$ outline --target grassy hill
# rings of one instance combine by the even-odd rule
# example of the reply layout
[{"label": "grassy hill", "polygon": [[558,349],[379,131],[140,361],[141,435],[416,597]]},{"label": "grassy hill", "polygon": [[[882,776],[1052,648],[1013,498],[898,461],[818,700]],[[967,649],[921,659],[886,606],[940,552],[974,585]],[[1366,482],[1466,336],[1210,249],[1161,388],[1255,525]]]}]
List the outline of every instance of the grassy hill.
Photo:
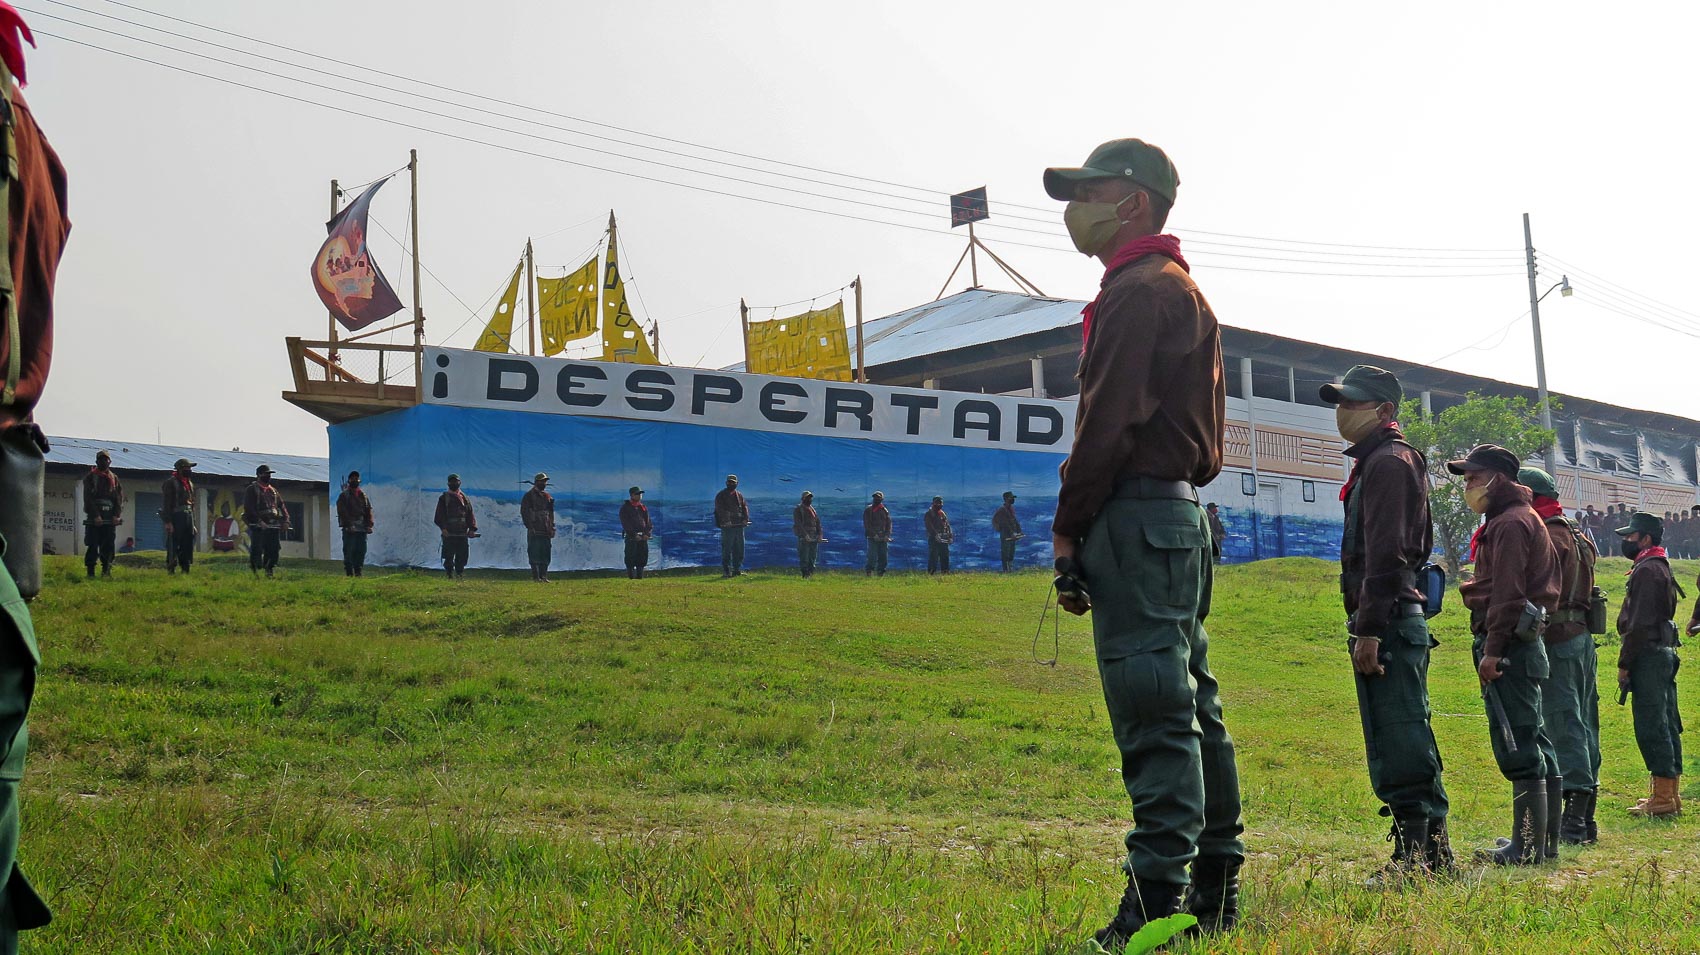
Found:
[{"label": "grassy hill", "polygon": [[[108,580],[84,581],[80,562],[52,557],[36,614],[43,652],[24,808],[23,864],[54,906],[56,923],[28,939],[32,952],[1069,952],[1108,916],[1120,891],[1120,835],[1130,823],[1084,622],[1065,618],[1054,668],[1049,622],[1034,652],[1047,575],[747,576],[576,577],[538,586],[513,575],[473,575],[459,585],[411,571],[346,580],[337,566],[290,563],[270,582],[227,559],[200,562],[192,576],[166,577],[155,555],[133,555]],[[1249,850],[1246,928],[1197,952],[1666,952],[1699,950],[1696,822],[1636,822],[1620,811],[1647,788],[1626,709],[1615,706],[1615,647],[1601,648],[1605,761],[1600,844],[1537,872],[1482,872],[1395,895],[1358,887],[1390,850],[1368,785],[1332,566],[1299,558],[1224,569],[1218,580],[1211,655],[1240,754]],[[1461,610],[1438,618],[1433,702],[1460,855],[1508,829],[1509,789],[1493,768]],[[1627,561],[1601,564],[1616,609]],[[1683,706],[1692,713],[1695,685],[1682,679]]]}]

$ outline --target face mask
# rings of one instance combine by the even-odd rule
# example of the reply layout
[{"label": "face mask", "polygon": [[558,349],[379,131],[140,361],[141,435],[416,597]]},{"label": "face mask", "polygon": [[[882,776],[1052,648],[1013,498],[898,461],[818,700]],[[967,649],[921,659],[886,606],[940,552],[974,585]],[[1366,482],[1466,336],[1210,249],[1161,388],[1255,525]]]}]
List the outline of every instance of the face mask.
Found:
[{"label": "face mask", "polygon": [[1063,219],[1076,249],[1089,256],[1095,255],[1106,247],[1127,220],[1120,219],[1120,208],[1133,194],[1115,203],[1070,201],[1065,208]]},{"label": "face mask", "polygon": [[1490,481],[1490,484],[1472,488],[1467,488],[1464,492],[1464,499],[1467,506],[1474,512],[1478,514],[1484,514],[1487,509],[1489,492],[1492,485]]},{"label": "face mask", "polygon": [[1623,556],[1632,560],[1636,558],[1643,549],[1641,546],[1626,538],[1620,543],[1620,549]]},{"label": "face mask", "polygon": [[1336,410],[1337,430],[1342,437],[1349,442],[1356,444],[1368,437],[1380,424],[1380,414],[1374,409],[1351,410],[1337,405]]}]

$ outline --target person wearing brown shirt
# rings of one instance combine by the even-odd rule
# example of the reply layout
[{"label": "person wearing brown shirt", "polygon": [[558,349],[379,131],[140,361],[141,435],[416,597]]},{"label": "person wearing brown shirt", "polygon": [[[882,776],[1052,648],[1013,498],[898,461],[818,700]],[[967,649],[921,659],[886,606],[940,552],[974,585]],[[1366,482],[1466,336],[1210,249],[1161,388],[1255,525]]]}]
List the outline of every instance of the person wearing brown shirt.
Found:
[{"label": "person wearing brown shirt", "polygon": [[1111,728],[1121,754],[1121,777],[1133,808],[1134,828],[1126,836],[1128,882],[1115,916],[1093,938],[1106,948],[1119,948],[1148,921],[1187,909],[1205,933],[1232,929],[1238,922],[1239,873],[1245,852],[1235,751],[1222,719],[1216,680],[1208,668],[1207,616],[1214,569],[1208,524],[1196,488],[1216,478],[1223,461],[1225,390],[1217,319],[1189,273],[1176,237],[1161,233],[1178,189],[1178,173],[1163,151],[1135,138],[1102,143],[1081,167],[1047,169],[1044,186],[1053,198],[1070,202],[1062,216],[1076,248],[1105,265],[1099,296],[1083,313],[1075,441],[1060,470],[1061,484],[1053,529],[1059,605],[1073,614],[1092,613],[1095,650]]},{"label": "person wearing brown shirt", "polygon": [[628,500],[622,503],[619,514],[625,546],[624,561],[629,579],[642,579],[649,559],[649,541],[653,535],[653,524],[643,500],[644,490],[635,484],[629,488]]},{"label": "person wearing brown shirt", "polygon": [[552,541],[556,534],[556,526],[553,497],[546,491],[549,480],[547,473],[539,472],[535,475],[531,488],[522,496],[520,511],[523,523],[527,531],[527,550],[533,581],[548,582],[547,571],[552,559]]},{"label": "person wearing brown shirt", "polygon": [[85,514],[85,564],[88,578],[94,578],[97,560],[101,564],[102,576],[110,576],[116,543],[116,529],[123,519],[124,494],[119,480],[111,468],[111,457],[109,452],[102,450],[97,453],[94,466],[85,477],[83,483],[83,507]]},{"label": "person wearing brown shirt", "polygon": [[463,579],[465,567],[469,558],[469,540],[478,534],[477,522],[468,498],[461,490],[461,481],[458,473],[447,476],[447,489],[439,497],[434,516],[434,524],[439,528],[442,539],[442,558],[446,576],[451,579]]},{"label": "person wearing brown shirt", "polygon": [[821,521],[813,504],[814,496],[811,491],[804,491],[793,513],[793,524],[799,558],[801,576],[806,579],[813,575],[818,559],[819,544],[823,541]]},{"label": "person wearing brown shirt", "polygon": [[245,490],[243,519],[248,528],[250,536],[250,568],[256,575],[263,569],[267,578],[273,577],[278,562],[282,535],[290,529],[290,516],[278,490],[271,482],[272,469],[263,464],[256,469],[256,480]]},{"label": "person wearing brown shirt", "polygon": [[161,485],[162,503],[160,515],[164,523],[166,542],[166,563],[168,574],[174,574],[179,566],[185,574],[189,572],[193,560],[196,531],[194,519],[196,489],[190,472],[197,464],[181,457],[174,463],[174,472]]},{"label": "person wearing brown shirt", "polygon": [[742,575],[742,566],[745,555],[745,539],[746,531],[751,522],[749,508],[746,498],[737,490],[739,481],[737,475],[731,474],[727,476],[724,489],[717,493],[714,502],[714,518],[716,527],[720,529],[723,577],[727,578]]},{"label": "person wearing brown shirt", "polygon": [[1017,544],[1024,536],[1019,519],[1014,508],[1014,503],[1017,497],[1013,491],[1004,491],[1003,496],[1003,504],[994,514],[992,520],[993,529],[999,534],[1001,571],[1008,572],[1013,569]]},{"label": "person wearing brown shirt", "polygon": [[923,517],[928,547],[928,574],[950,574],[950,548],[954,538],[947,515],[944,510],[942,497],[934,496],[930,507]]},{"label": "person wearing brown shirt", "polygon": [[366,555],[368,538],[374,528],[374,512],[369,499],[361,487],[361,476],[359,471],[351,471],[347,476],[344,487],[337,499],[337,510],[338,524],[341,529],[344,554],[345,576],[362,577]]},{"label": "person wearing brown shirt", "polygon": [[1448,471],[1465,477],[1464,502],[1487,519],[1472,540],[1476,576],[1460,586],[1460,599],[1471,612],[1473,653],[1487,708],[1491,744],[1500,772],[1513,786],[1512,837],[1496,848],[1477,850],[1478,861],[1501,865],[1533,865],[1543,859],[1551,789],[1551,811],[1558,811],[1557,767],[1547,762],[1552,749],[1542,721],[1542,684],[1550,676],[1550,664],[1541,635],[1545,615],[1556,609],[1560,590],[1559,568],[1550,537],[1532,507],[1532,492],[1516,482],[1520,462],[1512,452],[1494,445],[1478,445],[1463,459],[1447,462]]},{"label": "person wearing brown shirt", "polygon": [[1392,819],[1393,857],[1371,883],[1377,886],[1452,869],[1453,861],[1447,829],[1449,802],[1442,780],[1442,763],[1432,728],[1427,681],[1431,650],[1439,644],[1429,633],[1419,576],[1434,549],[1425,458],[1405,438],[1395,419],[1404,391],[1392,372],[1361,364],[1350,369],[1339,383],[1320,387],[1320,399],[1336,407],[1337,431],[1351,444],[1344,452],[1354,463],[1342,495],[1344,510],[1340,582],[1371,786]]},{"label": "person wearing brown shirt", "polygon": [[1553,477],[1540,467],[1522,467],[1517,481],[1531,491],[1533,508],[1542,520],[1554,549],[1560,575],[1560,595],[1543,637],[1552,673],[1542,688],[1543,723],[1553,747],[1547,755],[1562,780],[1562,813],[1553,813],[1550,795],[1545,856],[1556,859],[1559,843],[1582,845],[1598,841],[1593,809],[1601,758],[1598,715],[1597,659],[1588,621],[1594,593],[1597,550],[1576,522],[1566,518]]},{"label": "person wearing brown shirt", "polygon": [[1679,782],[1683,764],[1676,678],[1680,663],[1674,648],[1677,644],[1674,616],[1677,610],[1677,585],[1664,547],[1662,522],[1652,514],[1637,511],[1616,533],[1622,538],[1621,552],[1634,561],[1616,627],[1621,638],[1617,675],[1620,692],[1632,693],[1635,737],[1650,777],[1651,794],[1629,810],[1632,814],[1657,817],[1676,815],[1681,809]]},{"label": "person wearing brown shirt", "polygon": [[876,574],[882,578],[888,568],[889,546],[892,534],[892,522],[889,510],[885,506],[883,492],[875,491],[872,495],[870,504],[863,512],[864,533],[867,543],[867,555],[865,565],[865,576]]}]

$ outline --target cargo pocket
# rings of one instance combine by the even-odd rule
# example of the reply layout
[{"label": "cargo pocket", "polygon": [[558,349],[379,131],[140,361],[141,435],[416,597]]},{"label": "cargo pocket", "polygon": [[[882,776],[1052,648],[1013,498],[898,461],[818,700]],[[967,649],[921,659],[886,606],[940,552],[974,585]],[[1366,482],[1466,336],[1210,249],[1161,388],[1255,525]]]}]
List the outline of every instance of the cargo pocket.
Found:
[{"label": "cargo pocket", "polygon": [[1147,523],[1142,526],[1143,539],[1150,549],[1150,567],[1144,570],[1151,574],[1151,593],[1156,601],[1171,607],[1194,607],[1200,599],[1203,552],[1206,545],[1203,525],[1196,523]]}]

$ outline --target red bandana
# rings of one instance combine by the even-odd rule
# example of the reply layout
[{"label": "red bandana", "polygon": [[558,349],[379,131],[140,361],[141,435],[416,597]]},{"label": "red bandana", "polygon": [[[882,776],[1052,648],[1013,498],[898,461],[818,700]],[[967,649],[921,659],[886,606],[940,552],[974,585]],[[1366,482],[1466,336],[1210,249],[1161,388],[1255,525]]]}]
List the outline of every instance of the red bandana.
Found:
[{"label": "red bandana", "polygon": [[8,71],[16,77],[19,86],[26,85],[23,42],[28,42],[33,48],[36,44],[30,29],[10,3],[0,0],[0,61],[3,61]]},{"label": "red bandana", "polygon": [[1636,556],[1635,561],[1637,564],[1643,560],[1651,558],[1662,558],[1668,560],[1668,551],[1662,546],[1652,546],[1643,550]]},{"label": "red bandana", "polygon": [[1106,266],[1104,275],[1101,281],[1099,296],[1085,306],[1082,312],[1083,320],[1083,346],[1089,338],[1095,311],[1102,294],[1102,290],[1112,274],[1122,267],[1148,255],[1161,254],[1173,260],[1185,270],[1191,271],[1181,252],[1179,238],[1171,234],[1140,236],[1118,250]]},{"label": "red bandana", "polygon": [[1532,507],[1543,520],[1564,516],[1563,508],[1560,502],[1555,499],[1543,496],[1535,496]]}]

